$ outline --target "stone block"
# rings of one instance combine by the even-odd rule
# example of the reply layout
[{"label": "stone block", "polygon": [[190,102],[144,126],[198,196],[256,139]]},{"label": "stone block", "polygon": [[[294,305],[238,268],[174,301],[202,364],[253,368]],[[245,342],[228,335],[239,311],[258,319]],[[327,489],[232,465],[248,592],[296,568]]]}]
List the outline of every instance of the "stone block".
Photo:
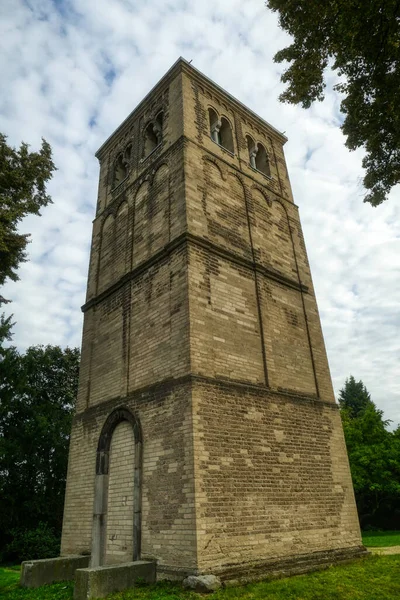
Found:
[{"label": "stone block", "polygon": [[217,590],[221,587],[221,580],[217,577],[213,575],[205,575],[201,576],[188,576],[183,582],[183,586],[196,592],[201,593],[211,593]]},{"label": "stone block", "polygon": [[106,566],[77,569],[75,579],[74,600],[87,600],[91,598],[102,598],[111,593],[128,589],[134,587],[138,581],[148,583],[155,583],[156,579],[156,563],[149,561],[135,561],[135,562]]},{"label": "stone block", "polygon": [[24,587],[36,588],[43,585],[61,581],[67,581],[74,580],[76,570],[86,568],[89,564],[90,556],[76,555],[46,559],[26,561],[22,562],[21,569],[20,585]]}]

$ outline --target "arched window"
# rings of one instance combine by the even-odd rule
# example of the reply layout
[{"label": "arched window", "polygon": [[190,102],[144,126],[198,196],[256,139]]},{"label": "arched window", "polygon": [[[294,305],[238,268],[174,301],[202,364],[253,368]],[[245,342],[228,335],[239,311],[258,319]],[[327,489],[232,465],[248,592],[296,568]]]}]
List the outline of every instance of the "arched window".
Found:
[{"label": "arched window", "polygon": [[127,162],[128,160],[128,163],[131,159],[132,155],[132,144],[128,144],[124,152],[124,156]]},{"label": "arched window", "polygon": [[262,144],[258,143],[257,146],[257,153],[255,157],[255,168],[262,173],[270,177],[271,176],[270,171],[270,167],[267,152]]},{"label": "arched window", "polygon": [[252,168],[256,169],[256,163],[257,147],[253,139],[248,135],[247,134],[246,139],[249,156],[249,161]]},{"label": "arched window", "polygon": [[227,149],[232,153],[234,153],[232,130],[229,121],[225,117],[221,117],[221,125],[219,133],[220,137],[220,145]]},{"label": "arched window", "polygon": [[210,134],[211,138],[214,142],[230,151],[232,153],[234,153],[232,130],[229,121],[224,117],[219,118],[215,110],[211,108],[208,109],[209,118]]},{"label": "arched window", "polygon": [[145,129],[144,142],[144,157],[148,156],[153,150],[157,147],[158,143],[157,137],[154,131],[154,124],[150,123]]},{"label": "arched window", "polygon": [[114,188],[118,186],[127,176],[128,172],[127,171],[127,162],[124,158],[122,154],[120,154],[117,159],[115,165],[114,169],[113,186]]},{"label": "arched window", "polygon": [[158,140],[158,143],[161,143],[162,139],[163,116],[163,114],[162,110],[161,112],[157,114],[156,119],[154,125],[154,130]]},{"label": "arched window", "polygon": [[221,125],[216,112],[211,108],[209,108],[208,111],[209,115],[210,135],[213,141],[219,144],[220,142],[219,134],[220,126]]},{"label": "arched window", "polygon": [[145,129],[144,135],[144,139],[143,158],[147,157],[162,141],[162,136],[163,114],[161,111],[157,116],[155,120],[147,125]]}]

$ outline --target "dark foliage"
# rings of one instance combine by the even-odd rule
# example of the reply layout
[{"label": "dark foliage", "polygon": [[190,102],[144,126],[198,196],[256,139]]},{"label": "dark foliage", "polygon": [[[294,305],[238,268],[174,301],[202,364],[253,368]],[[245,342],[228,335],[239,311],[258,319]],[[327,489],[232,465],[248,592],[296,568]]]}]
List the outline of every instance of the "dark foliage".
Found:
[{"label": "dark foliage", "polygon": [[376,206],[385,200],[391,188],[400,181],[400,20],[400,2],[396,0],[331,0],[266,0],[267,7],[279,13],[280,26],[293,37],[293,43],[275,54],[275,62],[289,61],[289,65],[281,79],[289,85],[280,98],[284,102],[299,104],[307,109],[314,100],[323,100],[325,87],[324,74],[327,68],[333,68],[341,78],[341,82],[335,86],[343,95],[341,109],[345,117],[342,129],[347,138],[346,145],[351,150],[362,147],[367,151],[362,163],[366,171],[364,185],[367,191],[364,201]]},{"label": "dark foliage", "polygon": [[384,421],[382,411],[377,409],[363,383],[357,381],[351,376],[345,383],[344,388],[340,391],[339,400],[346,442],[360,522],[363,529],[373,528],[394,529],[400,529],[400,431],[399,427],[394,433],[388,430],[389,421]]},{"label": "dark foliage", "polygon": [[0,364],[0,553],[5,551],[6,545],[13,544],[12,531],[21,532],[37,532],[40,522],[45,523],[48,528],[54,531],[55,538],[59,537],[61,528],[71,422],[77,389],[79,362],[79,349],[63,349],[57,346],[30,347],[25,354],[21,354],[14,348],[5,349]]},{"label": "dark foliage", "polygon": [[11,530],[12,541],[7,546],[4,553],[6,560],[13,564],[21,562],[25,560],[32,560],[59,556],[60,550],[60,534],[56,535],[55,531],[45,523],[40,522],[35,529],[27,529],[23,528]]}]

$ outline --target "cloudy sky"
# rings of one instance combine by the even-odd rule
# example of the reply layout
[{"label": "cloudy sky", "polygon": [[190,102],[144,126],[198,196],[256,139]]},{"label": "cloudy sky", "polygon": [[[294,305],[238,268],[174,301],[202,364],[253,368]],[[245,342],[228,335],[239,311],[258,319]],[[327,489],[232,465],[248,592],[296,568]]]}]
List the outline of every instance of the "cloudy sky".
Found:
[{"label": "cloudy sky", "polygon": [[273,64],[273,54],[289,42],[287,37],[278,27],[276,17],[265,8],[263,0],[146,0],[2,0],[0,4],[0,64],[3,81],[0,90],[0,129],[14,146],[24,140],[37,150],[42,136],[51,144],[58,170],[49,187],[55,204],[43,210],[42,217],[28,217],[20,230],[32,233],[28,262],[19,268],[20,282],[7,285],[3,295],[13,299],[12,309],[16,321],[14,343],[21,349],[38,344],[80,345],[82,318],[80,307],[84,301],[89,247],[97,190],[98,164],[93,154],[179,56],[194,60],[192,64],[288,136],[286,155],[296,203],[300,210],[336,393],[350,374],[364,381],[378,407],[395,423],[400,423],[400,380],[399,376],[400,332],[400,188],[393,190],[389,202],[377,209],[363,203],[361,152],[351,153],[345,149],[340,126],[339,97],[329,89],[325,101],[308,110],[279,104],[281,65]]}]

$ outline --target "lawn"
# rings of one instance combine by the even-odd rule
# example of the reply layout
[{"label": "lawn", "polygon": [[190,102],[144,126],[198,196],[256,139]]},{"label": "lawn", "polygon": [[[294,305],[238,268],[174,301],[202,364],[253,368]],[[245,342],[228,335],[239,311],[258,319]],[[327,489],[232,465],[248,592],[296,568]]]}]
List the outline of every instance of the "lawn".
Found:
[{"label": "lawn", "polygon": [[373,531],[369,532],[363,532],[362,535],[363,544],[368,547],[381,547],[400,546],[400,531]]},{"label": "lawn", "polygon": [[[261,582],[244,586],[229,587],[221,590],[212,595],[212,600],[392,600],[400,597],[400,554],[389,556],[372,556],[352,563],[305,575],[279,580]],[[73,600],[73,586],[68,582],[35,589],[22,589],[18,587],[19,573],[10,569],[0,569],[0,600]],[[177,585],[165,583],[154,586],[140,586],[133,590],[110,595],[107,600],[199,600],[200,596],[192,592],[187,592]]]},{"label": "lawn", "polygon": [[35,589],[19,588],[19,582],[20,572],[19,567],[0,568],[0,600],[72,600],[73,596],[73,582],[68,582],[60,583]]}]

